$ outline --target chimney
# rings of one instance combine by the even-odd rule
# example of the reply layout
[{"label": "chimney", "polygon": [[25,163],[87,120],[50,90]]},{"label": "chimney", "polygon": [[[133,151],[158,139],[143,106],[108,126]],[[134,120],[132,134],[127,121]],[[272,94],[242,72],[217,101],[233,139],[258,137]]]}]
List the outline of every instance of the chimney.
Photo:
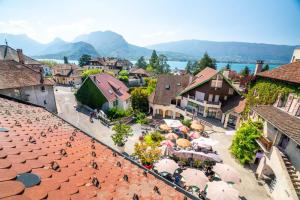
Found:
[{"label": "chimney", "polygon": [[24,64],[24,56],[22,50],[23,49],[17,49],[18,59],[19,59],[19,63]]},{"label": "chimney", "polygon": [[229,75],[230,71],[231,70],[225,69],[223,71],[223,76],[228,79],[229,79]]},{"label": "chimney", "polygon": [[254,75],[255,76],[262,71],[263,66],[264,62],[263,60],[258,60],[257,59],[256,64]]},{"label": "chimney", "polygon": [[44,78],[43,73],[43,69],[41,67],[40,72],[40,77],[41,75],[40,79],[40,83],[43,84],[44,84]]}]

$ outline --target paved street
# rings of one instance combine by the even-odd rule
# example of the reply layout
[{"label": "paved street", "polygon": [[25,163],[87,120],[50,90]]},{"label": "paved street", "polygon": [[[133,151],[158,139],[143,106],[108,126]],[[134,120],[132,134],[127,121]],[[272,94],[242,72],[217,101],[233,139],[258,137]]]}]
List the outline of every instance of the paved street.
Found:
[{"label": "paved street", "polygon": [[[75,96],[70,87],[56,86],[55,89],[55,96],[57,104],[58,115],[74,125],[88,133],[89,135],[110,146],[116,149],[116,147],[113,143],[111,136],[113,133],[112,129],[101,124],[99,120],[94,120],[94,123],[91,123],[89,119],[89,112],[83,108],[79,110],[75,108],[76,104]],[[129,138],[125,146],[125,151],[129,154],[133,153],[134,144],[138,141],[138,139],[141,134],[141,129],[140,125],[136,124],[132,126],[133,132],[133,136]]]},{"label": "paved street", "polygon": [[224,163],[229,165],[235,168],[239,173],[241,177],[242,182],[240,184],[236,184],[234,187],[240,191],[240,195],[245,197],[248,200],[270,200],[271,198],[267,195],[267,191],[265,190],[264,186],[259,185],[251,169],[246,168],[239,164],[232,156],[229,149],[232,142],[232,137],[234,136],[229,135],[225,135],[225,133],[223,132],[215,132],[210,135],[210,139],[211,138],[215,140],[218,140],[219,142],[214,148],[220,155],[223,160]]}]

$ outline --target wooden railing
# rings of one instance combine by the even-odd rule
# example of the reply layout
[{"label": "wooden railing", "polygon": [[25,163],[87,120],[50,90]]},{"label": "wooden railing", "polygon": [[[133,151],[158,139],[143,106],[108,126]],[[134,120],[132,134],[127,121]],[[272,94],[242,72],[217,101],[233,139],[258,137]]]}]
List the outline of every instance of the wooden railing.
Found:
[{"label": "wooden railing", "polygon": [[259,142],[264,146],[267,151],[271,151],[270,150],[273,144],[272,141],[271,141],[265,137],[264,136],[260,136],[262,137],[258,138]]}]

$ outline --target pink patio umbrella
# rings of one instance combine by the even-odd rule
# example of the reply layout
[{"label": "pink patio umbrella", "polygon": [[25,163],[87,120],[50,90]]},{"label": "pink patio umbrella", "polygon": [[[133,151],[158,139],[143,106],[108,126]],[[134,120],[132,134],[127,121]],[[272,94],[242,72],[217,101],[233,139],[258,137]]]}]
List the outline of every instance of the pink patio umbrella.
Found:
[{"label": "pink patio umbrella", "polygon": [[174,133],[169,133],[167,134],[166,134],[165,138],[169,140],[175,140],[179,137]]},{"label": "pink patio umbrella", "polygon": [[230,185],[223,181],[214,181],[212,182],[208,182],[207,185],[207,191],[206,189],[207,194],[206,197],[211,200],[239,200],[239,191],[232,187]]},{"label": "pink patio umbrella", "polygon": [[204,190],[204,189],[206,185],[209,181],[209,180],[206,176],[202,171],[195,169],[189,168],[185,170],[181,173],[181,175],[184,179],[187,186],[195,186],[199,188],[200,190]]},{"label": "pink patio umbrella", "polygon": [[170,140],[165,140],[163,141],[159,144],[167,146],[168,147],[173,147],[174,145],[174,143]]},{"label": "pink patio umbrella", "polygon": [[234,183],[238,183],[241,182],[240,176],[238,172],[232,167],[226,164],[217,163],[213,168],[213,171],[220,177],[222,181]]},{"label": "pink patio umbrella", "polygon": [[191,139],[196,139],[200,137],[200,133],[193,131],[195,132],[191,132],[189,135],[189,137],[193,138]]},{"label": "pink patio umbrella", "polygon": [[170,159],[163,159],[154,164],[155,169],[159,172],[167,172],[171,174],[172,174],[176,171],[175,170],[179,168],[179,165],[174,161]]}]

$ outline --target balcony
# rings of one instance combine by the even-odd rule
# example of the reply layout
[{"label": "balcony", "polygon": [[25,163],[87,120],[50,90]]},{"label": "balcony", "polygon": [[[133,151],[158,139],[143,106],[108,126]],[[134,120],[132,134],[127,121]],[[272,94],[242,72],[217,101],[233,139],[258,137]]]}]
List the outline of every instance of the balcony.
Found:
[{"label": "balcony", "polygon": [[221,108],[221,103],[220,101],[214,102],[216,101],[211,101],[201,100],[194,97],[196,96],[188,96],[188,98],[187,99],[192,102],[196,104],[200,105],[204,107],[220,108]]},{"label": "balcony", "polygon": [[271,148],[273,144],[274,143],[267,138],[263,136],[262,136],[256,140],[260,147],[266,152],[270,152]]}]

